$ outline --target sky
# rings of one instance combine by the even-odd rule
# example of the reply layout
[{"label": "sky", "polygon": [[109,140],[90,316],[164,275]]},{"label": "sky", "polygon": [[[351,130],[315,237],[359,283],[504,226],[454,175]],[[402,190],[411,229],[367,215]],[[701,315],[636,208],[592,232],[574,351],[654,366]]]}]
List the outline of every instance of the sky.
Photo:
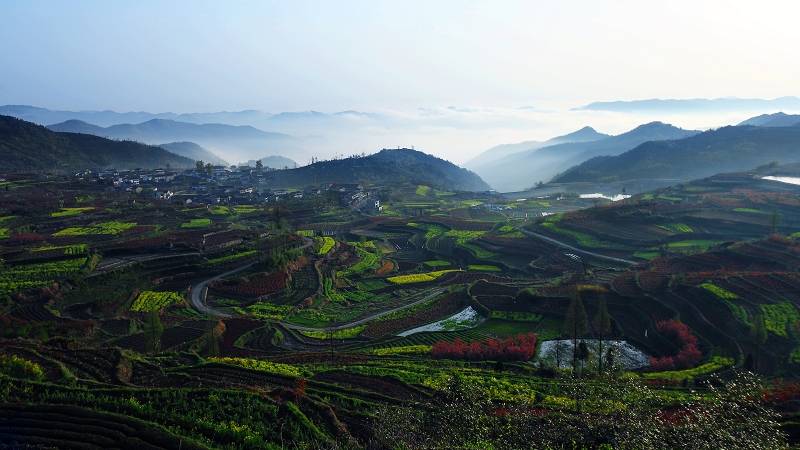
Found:
[{"label": "sky", "polygon": [[[351,109],[413,119],[402,126],[384,124],[370,131],[380,139],[366,140],[369,146],[417,144],[461,160],[492,145],[553,137],[590,124],[607,133],[618,133],[653,117],[629,118],[612,114],[582,115],[567,111],[592,102],[657,98],[773,98],[800,94],[800,26],[800,3],[793,1],[536,1],[244,1],[73,1],[3,0],[0,7],[0,104],[24,104],[54,109],[168,112],[206,112],[257,109],[271,112],[316,110],[329,113]],[[747,118],[733,113],[727,115],[670,118],[687,128],[712,127]],[[446,126],[425,119],[425,110],[453,115],[451,105],[466,113]]]}]

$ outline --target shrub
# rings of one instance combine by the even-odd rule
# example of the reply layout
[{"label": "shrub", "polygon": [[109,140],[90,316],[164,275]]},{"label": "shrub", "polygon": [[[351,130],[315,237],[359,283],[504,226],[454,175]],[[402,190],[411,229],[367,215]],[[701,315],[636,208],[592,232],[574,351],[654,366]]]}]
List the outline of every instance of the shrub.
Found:
[{"label": "shrub", "polygon": [[658,371],[691,369],[699,364],[702,358],[702,354],[699,348],[697,337],[693,335],[686,325],[674,320],[660,321],[656,323],[656,329],[668,338],[675,339],[679,344],[681,348],[676,356],[657,358],[650,357],[650,361],[652,370]]},{"label": "shrub", "polygon": [[502,340],[489,338],[484,341],[473,341],[470,345],[458,338],[452,343],[440,341],[433,345],[431,352],[432,356],[439,358],[471,360],[523,361],[528,361],[534,356],[537,339],[537,334],[531,333],[526,335],[520,334],[516,338],[512,337]]}]

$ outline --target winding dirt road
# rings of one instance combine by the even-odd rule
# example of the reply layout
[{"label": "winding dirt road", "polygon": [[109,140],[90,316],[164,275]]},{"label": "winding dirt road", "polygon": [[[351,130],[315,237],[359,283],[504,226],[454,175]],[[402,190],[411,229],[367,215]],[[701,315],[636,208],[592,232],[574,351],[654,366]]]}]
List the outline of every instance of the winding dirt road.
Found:
[{"label": "winding dirt road", "polygon": [[419,300],[403,306],[389,310],[374,314],[366,318],[333,327],[320,328],[308,327],[282,322],[278,322],[283,326],[287,328],[303,331],[318,331],[322,330],[327,331],[333,331],[345,329],[360,325],[385,315],[399,311],[425,302],[432,299],[446,291],[446,287],[436,289],[433,293]]},{"label": "winding dirt road", "polygon": [[584,254],[602,259],[618,262],[630,265],[637,265],[638,263],[633,261],[617,258],[596,253],[580,249],[551,238],[519,228],[517,230],[528,236],[546,241],[575,252]]}]

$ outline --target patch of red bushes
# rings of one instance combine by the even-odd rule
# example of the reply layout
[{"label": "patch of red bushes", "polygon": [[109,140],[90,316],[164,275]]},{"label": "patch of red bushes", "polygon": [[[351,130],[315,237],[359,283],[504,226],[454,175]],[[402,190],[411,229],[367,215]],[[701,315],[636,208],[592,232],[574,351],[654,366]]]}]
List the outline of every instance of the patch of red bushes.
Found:
[{"label": "patch of red bushes", "polygon": [[504,340],[489,338],[482,341],[473,341],[470,345],[457,337],[452,343],[444,341],[437,342],[431,349],[432,357],[439,358],[470,360],[524,361],[528,361],[534,356],[537,339],[537,334],[532,333],[525,335],[521,334],[516,337],[511,337]]}]

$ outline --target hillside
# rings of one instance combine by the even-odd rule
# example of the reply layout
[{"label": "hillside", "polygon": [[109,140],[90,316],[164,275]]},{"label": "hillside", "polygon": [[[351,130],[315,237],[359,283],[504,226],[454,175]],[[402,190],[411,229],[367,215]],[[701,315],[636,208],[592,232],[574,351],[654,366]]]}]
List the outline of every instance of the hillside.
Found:
[{"label": "hillside", "polygon": [[747,125],[769,127],[794,126],[800,123],[800,115],[790,115],[782,112],[771,114],[764,114],[750,118],[738,124],[740,126]]},{"label": "hillside", "polygon": [[270,185],[285,187],[300,187],[311,184],[333,181],[344,183],[362,183],[381,184],[400,181],[408,181],[418,184],[424,184],[440,190],[453,190],[476,191],[489,189],[489,185],[476,174],[446,161],[416,150],[406,149],[389,150],[385,149],[378,153],[364,157],[353,157],[345,159],[324,161],[298,168],[269,172]]},{"label": "hillside", "polygon": [[[281,169],[285,167],[289,167],[294,168],[297,164],[295,160],[278,155],[271,155],[260,159],[262,163],[265,168]],[[246,162],[238,164],[241,165],[247,165],[251,167],[256,167],[257,161],[255,160],[249,160]]]},{"label": "hillside", "polygon": [[66,170],[116,168],[120,169],[142,167],[165,167],[169,164],[173,167],[194,167],[194,160],[168,152],[162,148],[129,141],[116,141],[87,134],[54,132],[44,127],[8,116],[0,116],[0,152],[3,156],[0,169],[10,171],[24,171],[48,169]]},{"label": "hillside", "polygon": [[202,147],[192,142],[185,142],[176,142],[165,144],[160,144],[159,147],[163,148],[173,153],[190,158],[196,161],[201,160],[207,163],[212,163],[216,165],[230,165],[226,160],[222,159],[217,155]]},{"label": "hillside", "polygon": [[461,165],[470,170],[477,170],[481,166],[508,155],[528,150],[532,150],[547,146],[570,142],[584,142],[595,141],[606,138],[611,136],[596,131],[591,127],[587,126],[577,131],[561,136],[555,137],[543,142],[539,141],[529,141],[513,144],[504,144],[493,147],[485,151]]},{"label": "hillside", "polygon": [[638,126],[629,132],[595,141],[558,144],[534,150],[513,154],[476,169],[477,173],[497,190],[502,191],[522,190],[533,185],[538,181],[546,181],[574,165],[600,155],[618,155],[648,141],[678,139],[698,133],[697,131],[685,130],[658,121]]},{"label": "hillside", "polygon": [[609,111],[627,113],[641,113],[645,112],[656,113],[703,112],[746,111],[772,109],[800,109],[800,98],[789,96],[773,99],[751,99],[729,98],[707,99],[654,99],[627,101],[595,102],[585,106],[573,109],[578,110]]},{"label": "hillside", "polygon": [[145,142],[161,142],[206,139],[259,139],[282,140],[294,140],[292,136],[279,133],[265,132],[250,126],[236,126],[221,124],[196,124],[163,119],[153,119],[137,124],[120,124],[107,127],[101,127],[89,124],[79,120],[72,120],[47,126],[47,128],[56,131],[86,133],[106,136],[112,138],[139,140]]},{"label": "hillside", "polygon": [[648,142],[618,156],[607,156],[594,158],[572,168],[552,180],[555,182],[604,181],[643,178],[677,178],[687,180],[723,172],[732,172],[746,170],[763,163],[778,160],[784,163],[800,161],[800,127],[776,127],[731,126],[713,130],[680,140]]},{"label": "hillside", "polygon": [[288,156],[296,160],[304,160],[310,155],[303,149],[304,141],[287,134],[272,132],[266,132],[248,125],[236,126],[217,123],[198,124],[162,119],[152,119],[138,124],[120,124],[107,127],[100,127],[77,120],[73,120],[46,126],[51,130],[56,131],[86,133],[116,139],[128,139],[155,145],[166,142],[180,142],[187,141],[196,143],[216,155],[222,155],[230,159],[244,160],[255,154],[276,153]]}]

